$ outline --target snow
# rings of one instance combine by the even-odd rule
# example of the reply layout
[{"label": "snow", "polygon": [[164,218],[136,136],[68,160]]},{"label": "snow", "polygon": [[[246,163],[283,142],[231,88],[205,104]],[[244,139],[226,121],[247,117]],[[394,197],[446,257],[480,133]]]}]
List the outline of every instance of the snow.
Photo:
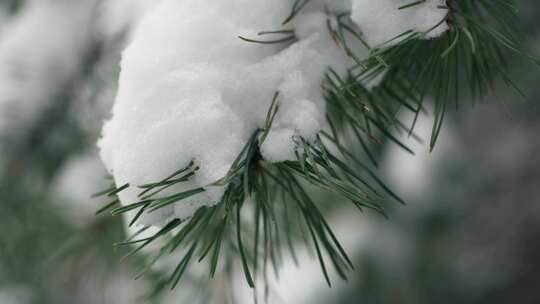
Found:
[{"label": "snow", "polygon": [[397,43],[407,37],[405,36],[399,36],[408,31],[412,31],[418,33],[422,33],[426,32],[424,38],[436,38],[449,29],[446,22],[441,22],[446,19],[448,11],[445,7],[445,0],[429,0],[411,7],[400,9],[399,8],[414,2],[410,0],[353,0],[352,19],[361,29],[367,42],[370,46],[375,47],[385,44],[387,46]]},{"label": "snow", "polygon": [[34,302],[35,298],[33,290],[29,286],[23,285],[5,285],[0,288],[0,303],[5,304],[26,304]]},{"label": "snow", "polygon": [[[263,40],[282,38],[287,35],[256,35],[260,30],[277,30],[292,8],[289,0],[234,0],[228,1],[164,0],[143,18],[133,36],[132,41],[123,54],[119,87],[111,119],[105,124],[99,144],[103,161],[119,186],[129,183],[136,186],[160,180],[193,161],[200,168],[192,180],[174,187],[164,194],[204,187],[206,191],[176,204],[146,215],[141,218],[143,224],[159,224],[172,217],[188,218],[200,207],[218,203],[226,187],[207,186],[224,176],[237,156],[256,129],[264,127],[267,113],[275,93],[279,92],[279,108],[269,135],[261,148],[262,155],[267,161],[276,162],[294,159],[295,137],[300,136],[310,141],[325,125],[325,104],[321,89],[324,73],[329,66],[342,75],[353,64],[328,33],[326,10],[337,13],[353,9],[353,16],[358,17],[356,10],[363,8],[363,1],[313,1],[284,28],[294,30],[297,40],[288,44],[263,44],[244,42],[238,36]],[[119,193],[122,203],[136,202],[139,190],[135,186]],[[358,42],[351,42],[359,58],[366,58],[370,52]],[[386,12],[387,6],[374,6]],[[407,19],[407,25],[415,23]]]},{"label": "snow", "polygon": [[110,187],[109,182],[105,178],[106,172],[96,153],[92,150],[70,158],[63,166],[55,177],[51,186],[53,190],[53,196],[52,205],[73,227],[85,228],[99,219],[95,215],[96,211],[104,204],[110,202],[105,199],[101,201],[96,199],[92,200],[91,196],[98,191]]},{"label": "snow", "polygon": [[[414,205],[414,208],[403,208],[403,213],[419,214],[423,212],[422,209],[434,207],[431,202],[424,199],[428,193],[437,187],[436,183],[438,174],[447,166],[450,161],[460,160],[464,156],[459,152],[464,149],[456,136],[456,131],[452,120],[449,119],[441,130],[437,144],[436,149],[430,153],[429,148],[429,143],[425,142],[420,142],[411,137],[403,142],[416,153],[413,155],[394,145],[385,151],[382,162],[384,165],[381,169],[384,179],[390,188],[397,193],[406,201]],[[421,113],[414,130],[416,135],[423,139],[429,139],[431,135],[433,125],[431,120],[425,113]],[[404,121],[413,121],[414,117],[414,113],[404,113],[400,114],[399,120]],[[433,100],[425,101],[427,113],[433,113]]]},{"label": "snow", "polygon": [[295,159],[295,150],[293,145],[291,145],[291,139],[293,139],[295,135],[294,131],[285,129],[281,129],[270,132],[266,140],[261,146],[261,153],[265,155],[265,159],[271,162],[282,162],[291,159]]},{"label": "snow", "polygon": [[0,41],[0,136],[8,131],[20,132],[36,121],[40,115],[50,107],[65,87],[70,78],[78,69],[78,64],[81,60],[90,34],[92,10],[95,0],[75,1],[30,1],[20,15],[10,18],[5,26]]}]

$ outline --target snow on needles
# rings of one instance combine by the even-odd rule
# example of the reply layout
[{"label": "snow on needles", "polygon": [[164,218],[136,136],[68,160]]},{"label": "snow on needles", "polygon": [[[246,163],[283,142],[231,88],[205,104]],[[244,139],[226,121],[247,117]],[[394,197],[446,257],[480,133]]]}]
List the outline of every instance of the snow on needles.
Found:
[{"label": "snow on needles", "polygon": [[[272,130],[261,148],[262,155],[267,161],[276,162],[294,159],[295,136],[311,139],[324,127],[325,107],[321,86],[325,70],[330,67],[343,74],[353,63],[336,44],[328,33],[326,10],[337,13],[349,10],[365,9],[366,1],[326,0],[313,1],[285,28],[294,30],[297,40],[291,44],[259,44],[242,41],[238,36],[259,39],[270,39],[277,36],[256,36],[262,30],[277,30],[290,11],[292,3],[288,0],[232,0],[226,1],[164,0],[142,20],[123,56],[118,91],[112,119],[105,124],[100,144],[102,158],[118,185],[140,185],[158,181],[195,160],[200,169],[192,180],[169,191],[171,193],[205,186],[206,191],[174,205],[143,216],[141,220],[146,224],[158,224],[172,217],[185,218],[191,216],[198,207],[218,203],[224,191],[224,187],[206,186],[223,177],[254,131],[264,125],[267,113],[275,93],[279,92],[279,108]],[[136,202],[139,189],[131,187],[119,194],[123,203]],[[354,46],[360,57],[367,57],[369,52],[359,44]]]},{"label": "snow on needles", "polygon": [[371,46],[375,47],[383,45],[388,46],[397,43],[408,36],[402,33],[408,32],[425,33],[423,38],[432,38],[437,37],[449,29],[445,20],[448,12],[445,4],[446,0],[427,0],[422,2],[409,0],[353,0],[352,20],[361,28],[367,43]]}]

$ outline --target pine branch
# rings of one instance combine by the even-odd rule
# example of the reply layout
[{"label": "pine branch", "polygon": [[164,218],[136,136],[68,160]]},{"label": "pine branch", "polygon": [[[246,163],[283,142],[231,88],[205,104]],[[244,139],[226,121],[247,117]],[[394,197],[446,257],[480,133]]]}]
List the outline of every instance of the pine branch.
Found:
[{"label": "pine branch", "polygon": [[[430,149],[434,149],[447,109],[453,104],[459,109],[460,100],[471,95],[472,101],[481,98],[494,89],[497,80],[501,79],[520,93],[519,88],[510,80],[507,59],[509,55],[515,55],[531,60],[538,65],[539,61],[526,53],[521,44],[520,31],[517,27],[519,20],[516,14],[516,9],[509,0],[448,0],[445,9],[449,10],[448,18],[433,26],[428,32],[418,33],[407,31],[378,46],[371,47],[371,56],[364,60],[358,60],[353,51],[347,47],[347,39],[343,33],[347,32],[366,45],[359,30],[355,28],[347,14],[338,16],[338,29],[330,29],[337,42],[357,63],[348,77],[353,77],[352,86],[360,86],[362,82],[385,74],[383,84],[388,86],[385,93],[392,96],[383,98],[382,104],[393,102],[401,108],[405,108],[414,113],[415,117],[408,131],[412,133],[427,97],[434,98],[434,122],[430,144]],[[430,40],[418,39],[437,27],[443,22],[449,23],[450,31],[441,37]],[[400,8],[409,9],[426,1],[415,1]],[[347,85],[337,86],[333,85],[333,90],[348,91]],[[378,97],[380,90],[367,93],[373,98]],[[365,102],[371,97],[364,96],[356,99]],[[375,113],[379,118],[387,114],[380,111]]]},{"label": "pine branch", "polygon": [[[326,281],[330,285],[329,265],[343,280],[354,266],[333,233],[322,212],[307,191],[307,187],[315,187],[345,198],[361,211],[370,210],[386,215],[381,203],[389,198],[405,203],[386,186],[371,168],[379,165],[373,147],[390,141],[410,153],[414,153],[399,138],[401,133],[416,137],[414,130],[419,114],[425,110],[426,97],[434,98],[434,123],[430,145],[433,150],[446,113],[452,103],[458,108],[462,97],[469,95],[478,99],[492,90],[497,79],[502,78],[506,83],[513,85],[508,76],[507,56],[512,53],[539,62],[522,51],[512,5],[506,0],[447,1],[448,16],[432,29],[445,22],[450,25],[450,31],[441,37],[431,40],[421,40],[426,33],[405,32],[378,46],[369,46],[347,13],[328,17],[328,33],[336,43],[356,64],[344,76],[329,68],[322,83],[322,89],[327,105],[328,130],[322,130],[313,141],[296,136],[296,160],[270,164],[262,158],[259,148],[272,128],[273,120],[279,110],[279,93],[275,95],[264,126],[255,130],[225,176],[211,185],[162,196],[163,191],[188,181],[196,175],[198,169],[194,162],[159,181],[140,186],[138,201],[118,208],[115,195],[128,187],[112,188],[100,194],[114,198],[113,202],[100,209],[118,216],[137,209],[130,225],[135,224],[146,213],[179,203],[204,191],[207,187],[225,186],[226,190],[220,202],[214,206],[199,208],[191,218],[185,220],[173,219],[154,235],[143,239],[129,239],[118,245],[137,245],[130,255],[159,240],[162,245],[154,261],[183,247],[183,256],[165,284],[173,288],[179,283],[195,259],[199,261],[209,260],[209,275],[214,278],[224,250],[233,250],[240,259],[246,280],[251,287],[255,287],[260,277],[266,278],[269,263],[278,272],[281,257],[286,249],[296,261],[294,234],[306,237],[306,243],[314,248]],[[268,44],[291,42],[296,39],[293,31],[285,29],[259,32],[259,36],[284,34],[282,38],[262,40],[239,37],[246,42]],[[344,143],[344,134],[353,134],[371,164],[365,164]],[[372,52],[367,59],[361,59],[350,46],[350,39],[357,39]],[[288,24],[310,1],[295,1],[291,13],[282,24]],[[400,121],[397,114],[404,109],[416,115],[410,124]],[[380,86],[370,90],[366,84],[379,77],[385,77]],[[412,1],[399,9],[410,9],[425,1]],[[249,204],[254,212],[251,219],[243,209]],[[329,22],[334,17],[337,23]]]},{"label": "pine branch", "polygon": [[[315,247],[325,278],[330,286],[326,257],[341,278],[346,279],[346,272],[354,267],[318,207],[309,195],[301,179],[314,186],[344,197],[361,210],[368,209],[384,214],[384,210],[380,204],[387,195],[402,201],[384,185],[366,165],[357,160],[369,177],[363,177],[337,156],[331,153],[320,135],[313,143],[301,137],[297,137],[297,160],[274,164],[264,161],[258,149],[271,129],[273,120],[279,108],[279,94],[276,94],[267,116],[266,127],[255,132],[233,164],[227,175],[209,186],[226,185],[226,190],[220,203],[215,206],[200,208],[193,217],[184,221],[173,219],[151,237],[140,239],[131,238],[116,245],[137,245],[126,257],[131,256],[150,244],[168,237],[158,256],[175,251],[179,247],[185,247],[187,251],[168,281],[172,288],[177,285],[195,257],[200,261],[210,258],[210,277],[216,273],[224,240],[236,239],[234,247],[239,253],[247,282],[253,288],[258,274],[270,262],[277,271],[279,262],[278,258],[286,247],[280,242],[285,234],[291,256],[295,256],[294,243],[291,239],[291,224],[299,218],[304,219],[303,228],[311,237],[311,244]],[[140,186],[139,201],[120,207],[108,205],[101,209],[119,215],[134,210],[139,210],[130,223],[135,223],[145,212],[151,212],[169,205],[178,203],[205,190],[198,188],[160,197],[161,190],[187,181],[194,176],[196,169],[193,162],[160,181]],[[241,212],[246,201],[253,205],[255,212],[251,225],[242,225],[244,217]],[[320,133],[335,144],[337,149],[346,155],[352,155],[331,134]],[[97,194],[112,197],[129,187],[125,185],[117,189],[112,188]],[[260,252],[264,252],[264,258],[260,259]]]}]

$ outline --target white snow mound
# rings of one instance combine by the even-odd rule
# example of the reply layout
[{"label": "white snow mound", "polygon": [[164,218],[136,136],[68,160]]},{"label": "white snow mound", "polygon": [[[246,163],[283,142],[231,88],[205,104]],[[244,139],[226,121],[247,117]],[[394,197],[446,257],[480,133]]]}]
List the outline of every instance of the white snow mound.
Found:
[{"label": "white snow mound", "polygon": [[[192,180],[173,189],[169,193],[201,187],[205,187],[205,192],[141,217],[144,224],[158,224],[173,217],[186,218],[192,215],[197,208],[218,203],[224,191],[224,187],[207,187],[227,173],[232,163],[255,130],[264,126],[266,116],[275,93],[279,92],[279,109],[270,133],[261,149],[262,156],[268,161],[279,162],[294,158],[294,136],[301,136],[310,140],[324,127],[325,105],[321,89],[324,73],[329,66],[343,74],[353,63],[336,44],[328,33],[325,10],[337,14],[358,7],[357,2],[364,1],[326,0],[311,1],[285,28],[295,31],[297,40],[291,43],[269,44],[250,43],[242,40],[238,36],[263,40],[282,38],[287,35],[271,35],[257,36],[258,31],[283,29],[280,25],[289,14],[292,4],[290,0],[239,0],[217,1],[185,0],[164,0],[141,21],[122,59],[118,93],[111,120],[106,123],[100,144],[102,158],[118,185],[140,185],[158,181],[195,160],[200,169]],[[120,193],[122,203],[135,203],[139,189],[132,187]],[[368,55],[368,50],[351,42],[363,59]]]},{"label": "white snow mound", "polygon": [[367,42],[371,47],[388,46],[398,43],[408,36],[403,33],[411,32],[424,33],[424,38],[428,39],[437,37],[448,30],[448,24],[445,22],[448,12],[445,4],[446,0],[429,0],[407,7],[417,1],[411,0],[353,0],[352,19],[361,29]]}]

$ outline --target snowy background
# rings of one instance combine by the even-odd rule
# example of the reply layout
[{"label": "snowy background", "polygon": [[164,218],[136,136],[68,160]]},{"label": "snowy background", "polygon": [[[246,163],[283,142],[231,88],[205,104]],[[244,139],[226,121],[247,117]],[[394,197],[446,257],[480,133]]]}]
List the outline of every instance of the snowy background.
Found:
[{"label": "snowy background", "polygon": [[[134,38],[134,30],[147,12],[152,11],[158,0],[1,0],[0,9],[0,304],[112,304],[153,303],[144,299],[154,282],[152,275],[134,280],[140,265],[137,258],[120,263],[123,252],[110,245],[124,239],[125,229],[121,219],[93,215],[102,202],[89,199],[93,192],[108,187],[107,172],[100,158],[97,144],[104,121],[110,119],[119,77],[121,52]],[[473,109],[464,108],[458,113],[451,111],[435,153],[427,153],[428,147],[411,141],[417,155],[413,157],[390,145],[382,148],[381,175],[409,204],[405,207],[395,205],[388,210],[390,220],[346,208],[328,210],[330,223],[352,257],[356,268],[348,283],[335,280],[334,288],[327,287],[316,260],[309,252],[299,252],[300,267],[289,261],[283,267],[279,280],[272,280],[271,303],[344,303],[540,303],[540,106],[539,71],[519,61],[513,64],[513,76],[527,94],[525,100],[502,86]],[[185,280],[173,294],[168,292],[156,303],[222,303],[234,293],[234,303],[251,303],[252,297],[239,270],[232,280],[224,276],[202,286],[195,280]],[[535,0],[519,0],[520,10],[532,53],[540,54],[540,4]],[[427,137],[430,131],[430,123],[418,125],[418,133]],[[166,44],[159,35],[147,43]],[[131,86],[133,90],[149,79],[141,78]],[[136,97],[138,92],[128,92],[124,98]],[[145,56],[145,49],[133,56]],[[374,31],[373,41],[380,39]],[[315,41],[324,46],[325,41]]]}]

